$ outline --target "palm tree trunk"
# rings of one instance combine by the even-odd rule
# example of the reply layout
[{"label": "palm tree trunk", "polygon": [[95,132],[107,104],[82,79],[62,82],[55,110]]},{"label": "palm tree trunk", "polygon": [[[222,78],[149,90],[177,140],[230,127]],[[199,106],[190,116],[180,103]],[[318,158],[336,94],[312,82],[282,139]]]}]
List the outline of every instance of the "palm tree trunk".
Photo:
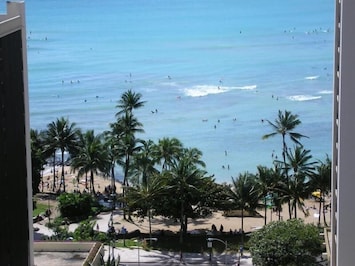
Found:
[{"label": "palm tree trunk", "polygon": [[96,195],[94,185],[94,174],[92,170],[90,172],[90,180],[92,188],[92,192],[95,196]]},{"label": "palm tree trunk", "polygon": [[41,190],[43,190],[41,192],[43,193],[44,180],[43,179],[43,168],[41,171],[41,178],[42,186]]},{"label": "palm tree trunk", "polygon": [[[289,182],[288,169],[286,165],[286,159],[287,147],[285,139],[285,134],[282,134],[283,146],[283,150],[282,154],[285,171],[285,174],[287,187],[289,187]],[[290,220],[292,217],[291,204],[289,199],[288,201],[289,217]]]},{"label": "palm tree trunk", "polygon": [[[129,158],[130,160],[129,154],[126,153],[125,167],[124,172],[123,190],[123,198],[125,198],[125,192],[127,186],[128,188],[128,178],[129,162]],[[126,221],[126,206],[124,206],[124,210],[123,212],[124,218]]]},{"label": "palm tree trunk", "polygon": [[65,184],[64,169],[64,150],[62,150],[61,153],[61,159],[62,167],[61,180],[61,184],[59,185],[63,185],[63,192],[65,192]]},{"label": "palm tree trunk", "polygon": [[264,225],[266,225],[267,221],[267,210],[266,197],[264,197],[264,214],[265,212],[264,217]]},{"label": "palm tree trunk", "polygon": [[184,226],[184,203],[185,202],[181,201],[180,216],[180,235],[179,242],[182,247],[183,242],[183,238]]},{"label": "palm tree trunk", "polygon": [[152,240],[152,235],[151,220],[151,210],[149,207],[148,214],[149,227],[149,231],[150,245]]},{"label": "palm tree trunk", "polygon": [[187,233],[188,219],[188,218],[185,214],[184,217],[184,231],[183,232],[185,236]]},{"label": "palm tree trunk", "polygon": [[320,191],[319,207],[319,213],[318,222],[318,226],[320,226],[321,212],[322,200],[323,198],[322,191]]},{"label": "palm tree trunk", "polygon": [[116,193],[114,192],[116,192],[115,179],[114,166],[114,162],[113,165],[111,168],[111,186],[112,192]]},{"label": "palm tree trunk", "polygon": [[244,204],[241,211],[241,220],[242,218],[241,223],[241,244],[243,248],[244,244]]},{"label": "palm tree trunk", "polygon": [[53,159],[53,185],[52,190],[54,193],[56,186],[56,178],[55,163],[55,152],[54,150]]},{"label": "palm tree trunk", "polygon": [[295,204],[294,209],[294,215],[295,217],[293,218],[297,219],[297,207]]}]

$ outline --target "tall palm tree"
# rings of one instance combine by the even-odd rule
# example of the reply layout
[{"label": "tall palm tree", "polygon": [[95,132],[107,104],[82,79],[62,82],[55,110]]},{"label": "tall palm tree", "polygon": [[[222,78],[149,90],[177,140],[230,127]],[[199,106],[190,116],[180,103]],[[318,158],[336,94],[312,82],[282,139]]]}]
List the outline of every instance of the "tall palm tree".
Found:
[{"label": "tall palm tree", "polygon": [[128,113],[126,112],[131,113],[134,109],[138,109],[144,106],[145,102],[146,101],[141,101],[141,99],[142,95],[131,90],[127,91],[121,95],[121,98],[116,106],[119,110],[116,114],[116,117],[120,117],[123,114]]},{"label": "tall palm tree", "polygon": [[61,163],[62,167],[61,180],[60,186],[63,186],[63,192],[65,192],[64,164],[64,154],[66,151],[70,153],[75,153],[78,148],[77,144],[79,135],[81,131],[77,128],[75,123],[70,123],[68,119],[61,117],[47,125],[47,136],[48,140],[52,143],[53,147],[55,147],[61,151]]},{"label": "tall palm tree", "polygon": [[151,238],[152,230],[151,226],[152,210],[154,206],[156,200],[162,195],[167,193],[166,186],[166,180],[160,176],[156,173],[151,176],[148,182],[140,184],[136,186],[129,187],[127,190],[126,199],[128,204],[132,210],[137,210],[139,216],[143,217],[148,216],[150,238]]},{"label": "tall palm tree", "polygon": [[237,179],[232,177],[232,187],[230,195],[230,198],[233,202],[237,208],[241,210],[241,219],[242,241],[242,245],[244,245],[244,211],[254,211],[259,205],[259,199],[256,187],[255,176],[250,173],[246,172],[239,175]]},{"label": "tall palm tree", "polygon": [[278,181],[277,177],[275,174],[274,169],[259,165],[258,167],[257,165],[257,173],[255,176],[256,188],[258,196],[259,199],[263,200],[264,210],[264,223],[266,226],[267,220],[267,210],[268,204],[267,200],[271,200],[272,200],[272,196],[270,199],[266,198],[271,195],[272,195],[273,190],[276,185]]},{"label": "tall palm tree", "polygon": [[128,116],[123,116],[121,120],[118,120],[117,125],[121,130],[122,134],[118,138],[117,157],[120,158],[117,163],[120,163],[123,168],[124,172],[124,178],[123,185],[128,187],[128,179],[131,163],[131,157],[137,152],[141,149],[140,142],[141,144],[141,140],[136,138],[134,133],[140,133],[145,131],[142,128],[142,124],[132,115],[126,115]]},{"label": "tall palm tree", "polygon": [[35,194],[39,192],[39,183],[42,182],[41,188],[43,193],[44,182],[43,181],[43,175],[42,177],[41,173],[43,170],[43,165],[45,164],[46,158],[46,157],[44,153],[44,132],[31,129],[30,131],[31,145],[31,156],[32,176],[32,180],[33,194]]},{"label": "tall palm tree", "polygon": [[135,178],[136,176],[137,184],[140,185],[145,186],[150,183],[149,177],[159,173],[157,169],[154,168],[155,162],[156,164],[156,160],[153,156],[153,149],[155,144],[152,140],[144,141],[143,139],[141,148],[139,152],[134,155],[133,166],[132,173]]},{"label": "tall palm tree", "polygon": [[[319,210],[318,225],[320,225],[321,214],[322,206],[322,202],[324,206],[324,196],[329,193],[329,192],[331,188],[331,161],[329,157],[327,156],[325,160],[325,162],[320,162],[316,167],[314,174],[310,176],[310,179],[312,190],[319,190],[320,194],[319,205]],[[323,205],[323,221],[325,226],[328,226],[327,225],[325,217],[325,209]]]},{"label": "tall palm tree", "polygon": [[302,174],[308,177],[309,177],[314,174],[315,166],[317,162],[312,160],[312,158],[311,151],[305,149],[301,146],[298,145],[294,147],[293,152],[290,148],[288,153],[287,154],[287,160],[286,164],[288,165],[287,168],[292,170],[294,175]]},{"label": "tall palm tree", "polygon": [[[283,113],[280,109],[278,115],[274,122],[266,120],[271,127],[274,131],[271,133],[263,135],[262,139],[267,139],[277,135],[281,135],[282,139],[282,153],[283,161],[285,168],[285,172],[286,182],[290,181],[288,175],[288,170],[286,166],[286,159],[288,150],[286,140],[286,136],[289,136],[292,141],[297,144],[302,146],[300,139],[305,136],[301,134],[293,131],[302,122],[298,119],[298,115],[294,115],[289,111],[285,110]],[[291,206],[289,202],[289,215],[291,220]]]},{"label": "tall palm tree", "polygon": [[279,161],[274,161],[274,168],[272,168],[272,174],[274,178],[274,182],[272,190],[272,195],[273,205],[276,209],[278,213],[278,219],[280,222],[281,218],[282,204],[285,203],[282,192],[281,194],[280,191],[280,187],[286,182],[285,177],[283,173],[284,171],[283,167],[283,163],[277,162]]},{"label": "tall palm tree", "polygon": [[51,160],[53,168],[52,173],[53,171],[53,183],[52,190],[53,192],[56,191],[57,176],[56,175],[56,154],[57,148],[56,144],[53,140],[51,136],[48,135],[48,131],[44,131],[44,143],[43,152],[46,159],[50,158],[51,156]]},{"label": "tall palm tree", "polygon": [[204,168],[206,167],[206,165],[204,161],[202,161],[202,153],[199,149],[195,148],[184,148],[182,152],[186,158],[190,160],[192,164],[198,165]]},{"label": "tall palm tree", "polygon": [[295,218],[297,218],[297,211],[296,204],[305,214],[304,205],[304,199],[307,198],[310,192],[309,181],[311,176],[314,175],[315,165],[317,162],[312,160],[312,155],[310,154],[310,150],[306,150],[301,146],[297,145],[292,152],[291,148],[287,155],[287,168],[292,169],[292,170],[289,182],[289,189],[291,193],[291,202],[293,202],[292,206],[294,211]]},{"label": "tall palm tree", "polygon": [[[145,102],[141,100],[141,94],[129,90],[122,94],[121,97],[116,107],[120,110],[116,114],[117,121],[111,125],[112,136],[116,138],[115,142],[117,145],[117,149],[115,149],[116,154],[112,157],[117,160],[116,162],[121,165],[124,171],[123,190],[123,197],[125,197],[125,191],[128,184],[128,178],[131,165],[131,158],[135,152],[139,151],[140,147],[138,145],[140,142],[140,140],[136,138],[136,133],[144,133],[143,126],[136,118],[133,114],[133,110],[143,107]],[[126,212],[124,212],[124,218],[126,218]]]},{"label": "tall palm tree", "polygon": [[107,151],[102,141],[102,135],[95,135],[93,130],[90,130],[81,136],[81,141],[82,145],[76,155],[72,160],[72,167],[78,171],[78,175],[81,176],[85,174],[90,173],[90,183],[92,193],[95,194],[94,178],[94,174],[98,174],[100,172],[104,174],[108,174],[110,170],[111,162]]},{"label": "tall palm tree", "polygon": [[118,160],[118,150],[119,140],[116,135],[115,132],[111,131],[106,131],[102,134],[104,134],[105,141],[104,144],[107,151],[110,162],[111,182],[111,189],[110,194],[114,193],[116,192],[115,181],[116,183],[115,176],[115,167]]},{"label": "tall palm tree", "polygon": [[297,209],[300,209],[305,215],[309,215],[305,208],[305,204],[304,201],[309,195],[310,194],[309,183],[306,178],[305,175],[299,174],[290,179],[289,182],[280,183],[277,188],[281,195],[283,201],[286,202],[290,202],[291,206],[291,209],[294,213],[294,218],[297,219]]},{"label": "tall palm tree", "polygon": [[158,163],[163,165],[162,166],[162,172],[168,170],[169,170],[175,160],[180,156],[181,156],[183,150],[183,146],[181,142],[176,138],[164,138],[159,140],[157,145],[155,147],[153,154],[154,157],[158,159]]},{"label": "tall palm tree", "polygon": [[136,119],[132,113],[125,112],[125,115],[123,115],[114,123],[110,124],[111,130],[109,133],[110,137],[110,141],[112,145],[111,151],[113,152],[112,157],[117,163],[123,167],[124,172],[124,176],[123,185],[126,186],[128,185],[128,176],[130,168],[132,155],[140,149],[138,145],[141,141],[134,136],[138,133],[144,133],[143,125]]},{"label": "tall palm tree", "polygon": [[190,159],[186,157],[182,157],[178,160],[173,161],[171,169],[162,173],[168,177],[168,182],[169,192],[174,195],[176,195],[174,200],[177,205],[177,212],[179,216],[180,226],[180,244],[183,245],[183,237],[187,232],[188,219],[190,213],[191,216],[193,211],[193,206],[199,205],[200,198],[201,194],[200,188],[203,187],[203,184],[207,179],[204,177],[206,173],[205,171],[198,168],[195,164],[191,163]]}]

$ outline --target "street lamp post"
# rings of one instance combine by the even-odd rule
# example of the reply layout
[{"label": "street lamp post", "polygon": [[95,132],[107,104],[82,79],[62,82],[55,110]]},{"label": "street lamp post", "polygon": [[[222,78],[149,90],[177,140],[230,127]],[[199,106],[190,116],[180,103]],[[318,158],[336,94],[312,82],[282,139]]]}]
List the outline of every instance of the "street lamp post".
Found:
[{"label": "street lamp post", "polygon": [[[114,265],[115,263],[114,249],[115,247],[115,229],[113,225],[113,212],[112,212],[108,223],[108,227],[107,234],[109,238],[109,255],[108,259],[109,261],[109,265]],[[111,257],[112,255],[112,259]]]},{"label": "street lamp post", "polygon": [[[212,249],[212,241],[218,241],[224,244],[225,246],[225,252],[227,252],[227,241],[224,241],[220,239],[216,238],[207,238],[208,244]],[[225,256],[225,265],[227,265],[227,253]],[[210,259],[211,261],[211,256]]]}]

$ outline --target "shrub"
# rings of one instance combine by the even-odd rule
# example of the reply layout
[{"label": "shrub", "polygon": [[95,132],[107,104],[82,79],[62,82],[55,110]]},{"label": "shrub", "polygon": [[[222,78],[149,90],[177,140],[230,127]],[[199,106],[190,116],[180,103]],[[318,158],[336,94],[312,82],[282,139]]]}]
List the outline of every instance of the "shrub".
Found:
[{"label": "shrub", "polygon": [[272,222],[262,228],[259,231],[253,232],[249,241],[250,251],[252,255],[254,265],[262,266],[281,265],[316,265],[316,257],[322,253],[322,244],[317,227],[310,224],[306,224],[301,220],[292,219],[294,220]]},{"label": "shrub", "polygon": [[65,217],[71,220],[85,219],[92,215],[92,210],[97,211],[97,208],[92,207],[98,207],[97,201],[92,195],[85,193],[81,194],[77,193],[62,193],[58,198],[59,205],[58,206],[62,217]]}]

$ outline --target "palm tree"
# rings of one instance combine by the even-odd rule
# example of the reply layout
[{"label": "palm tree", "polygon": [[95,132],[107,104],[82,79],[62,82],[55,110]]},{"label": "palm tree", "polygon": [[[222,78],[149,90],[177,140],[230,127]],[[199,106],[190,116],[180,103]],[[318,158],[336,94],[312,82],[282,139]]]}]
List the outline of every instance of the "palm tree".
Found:
[{"label": "palm tree", "polygon": [[[294,115],[289,111],[285,110],[283,113],[280,109],[278,115],[274,122],[266,120],[271,127],[274,131],[270,133],[263,136],[262,139],[267,139],[276,135],[281,135],[282,139],[282,153],[283,161],[285,168],[285,172],[286,182],[290,181],[288,175],[288,170],[286,166],[286,158],[288,150],[286,140],[287,134],[293,142],[297,144],[302,146],[299,140],[303,137],[307,137],[299,133],[293,131],[302,122],[298,119],[298,115]],[[289,215],[291,220],[291,206],[289,202]]]},{"label": "palm tree", "polygon": [[[128,178],[131,165],[131,158],[134,153],[138,152],[140,148],[138,145],[140,142],[140,140],[136,138],[136,133],[144,133],[143,125],[137,120],[133,114],[133,110],[143,107],[145,102],[141,100],[141,94],[129,90],[122,94],[121,97],[116,107],[120,110],[116,114],[117,121],[110,125],[112,133],[111,134],[113,138],[117,138],[113,141],[117,145],[114,151],[117,154],[113,154],[112,158],[117,160],[116,162],[121,165],[124,171],[123,190],[123,197],[125,197],[125,191],[128,186]],[[124,218],[126,218],[126,212],[124,212]]]},{"label": "palm tree", "polygon": [[141,141],[134,136],[138,133],[144,133],[143,126],[134,116],[132,113],[126,113],[118,119],[116,123],[111,124],[111,127],[113,134],[116,138],[117,150],[116,148],[117,153],[116,158],[118,158],[118,162],[123,166],[124,170],[124,185],[128,185],[128,173],[130,165],[130,158],[134,152],[138,151],[137,144]]},{"label": "palm tree", "polygon": [[136,186],[129,187],[127,190],[126,199],[128,204],[132,210],[137,210],[139,216],[143,217],[148,216],[150,238],[151,238],[152,230],[151,225],[152,211],[155,201],[161,196],[166,193],[166,180],[160,176],[156,173],[157,174],[152,175],[148,182],[140,184]]},{"label": "palm tree", "polygon": [[270,169],[272,171],[272,175],[274,179],[274,183],[272,189],[272,197],[273,205],[276,209],[278,213],[278,219],[280,222],[281,218],[282,204],[285,203],[284,198],[283,200],[283,195],[280,191],[280,187],[286,182],[285,177],[283,173],[284,169],[283,168],[283,163],[277,162],[279,161],[274,161],[274,168]]},{"label": "palm tree", "polygon": [[43,151],[45,158],[49,158],[52,157],[50,161],[52,162],[53,170],[52,169],[53,175],[53,183],[52,190],[53,192],[56,191],[56,187],[57,179],[58,178],[56,174],[56,157],[57,145],[55,141],[54,142],[52,136],[50,136],[48,135],[48,131],[44,131],[44,144]]},{"label": "palm tree", "polygon": [[77,128],[75,123],[70,123],[68,119],[61,117],[47,125],[47,137],[54,147],[55,147],[61,151],[61,163],[62,167],[61,180],[60,186],[63,186],[63,192],[65,192],[64,164],[64,154],[67,150],[70,154],[74,152],[78,149],[77,143],[80,130]]},{"label": "palm tree", "polygon": [[173,161],[171,169],[162,173],[168,177],[168,183],[169,191],[170,195],[175,195],[175,201],[177,209],[177,214],[179,215],[180,227],[180,244],[183,245],[183,237],[187,232],[188,218],[193,212],[193,206],[198,206],[200,201],[201,193],[200,188],[205,186],[203,184],[208,178],[204,178],[206,172],[196,167],[196,165],[192,163],[188,157],[180,157],[180,159]]},{"label": "palm tree", "polygon": [[291,200],[294,211],[295,218],[297,218],[297,211],[296,204],[305,214],[304,205],[304,199],[307,198],[310,192],[309,188],[309,181],[310,177],[314,174],[315,165],[317,162],[312,160],[312,156],[310,154],[310,150],[306,150],[301,146],[297,145],[292,152],[291,148],[287,155],[287,168],[292,169],[293,172],[290,177],[289,183],[289,189],[291,193]]},{"label": "palm tree", "polygon": [[104,134],[105,141],[104,143],[106,151],[107,149],[109,159],[110,161],[111,181],[111,190],[110,192],[111,194],[116,192],[115,181],[115,167],[117,162],[119,158],[117,158],[118,154],[118,149],[119,141],[116,137],[115,133],[112,131],[105,131]]},{"label": "palm tree", "polygon": [[205,162],[201,159],[203,154],[202,153],[199,149],[195,148],[184,148],[182,152],[186,158],[190,160],[192,164],[198,165],[204,168],[206,167],[206,166]]},{"label": "palm tree", "polygon": [[284,182],[285,183],[280,183],[277,188],[281,195],[283,201],[286,202],[290,202],[291,206],[291,209],[294,213],[294,218],[297,219],[297,208],[301,210],[306,216],[309,213],[305,210],[305,206],[304,201],[309,195],[310,193],[308,180],[307,182],[305,175],[300,174],[293,177],[288,183]]},{"label": "palm tree", "polygon": [[159,140],[157,145],[155,147],[153,154],[154,157],[158,159],[158,163],[162,164],[162,172],[168,170],[172,165],[174,161],[175,160],[180,156],[181,156],[183,150],[183,146],[181,142],[176,138],[164,138]]},{"label": "palm tree", "polygon": [[154,168],[155,162],[156,164],[156,159],[153,158],[152,154],[155,143],[151,140],[146,141],[142,140],[142,145],[140,151],[134,155],[133,162],[132,173],[134,177],[136,177],[137,181],[137,185],[140,185],[145,186],[150,182],[149,177],[155,175],[159,173],[158,170]]},{"label": "palm tree", "polygon": [[100,172],[104,174],[108,174],[110,170],[110,159],[107,151],[102,141],[102,135],[95,135],[93,130],[89,130],[80,137],[82,146],[80,147],[79,151],[76,155],[72,160],[72,167],[78,171],[79,169],[78,176],[82,176],[85,174],[90,173],[90,185],[92,189],[92,193],[95,194],[94,179],[94,174],[98,174]]},{"label": "palm tree", "polygon": [[121,98],[116,106],[119,110],[116,114],[116,117],[120,117],[123,114],[128,113],[132,113],[134,109],[138,109],[144,106],[145,102],[146,101],[141,101],[141,99],[142,95],[140,93],[136,93],[131,90],[127,91],[121,95]]},{"label": "palm tree", "polygon": [[[136,93],[131,90],[128,90],[121,95],[121,97],[116,106],[119,110],[116,114],[117,121],[110,125],[111,129],[111,138],[115,138],[114,142],[120,150],[117,149],[114,151],[118,153],[114,156],[119,163],[121,158],[126,158],[123,164],[125,168],[124,171],[124,186],[127,182],[127,177],[129,168],[130,160],[131,153],[134,149],[136,141],[135,136],[136,133],[144,133],[143,126],[134,116],[133,113],[133,109],[138,109],[144,106],[145,101],[141,101],[142,94]],[[120,148],[121,144],[125,148]]]},{"label": "palm tree", "polygon": [[[122,197],[125,198],[126,189],[129,185],[128,179],[131,173],[132,158],[134,154],[140,151],[141,147],[141,140],[135,137],[135,133],[140,132],[145,132],[142,128],[142,124],[138,122],[136,118],[131,114],[126,113],[126,116],[122,116],[116,123],[112,124],[113,131],[117,134],[116,140],[117,145],[115,149],[116,154],[113,156],[118,164],[122,167],[123,171],[123,186]],[[126,218],[126,207],[124,210],[124,218]]]},{"label": "palm tree", "polygon": [[[268,203],[267,201],[269,196],[272,195],[273,190],[276,185],[278,180],[276,175],[275,174],[274,169],[259,165],[257,168],[258,172],[255,176],[256,188],[258,196],[258,198],[263,200],[264,202],[264,223],[266,226],[267,220],[267,211]],[[272,196],[271,198],[268,200],[272,200]]]},{"label": "palm tree", "polygon": [[230,192],[230,198],[233,202],[237,208],[241,210],[241,219],[242,241],[242,245],[244,245],[244,211],[254,211],[259,205],[259,200],[256,187],[255,176],[250,173],[246,172],[239,175],[236,179],[232,177],[232,188]]},{"label": "palm tree", "polygon": [[44,152],[44,132],[40,132],[36,130],[31,129],[30,131],[31,145],[31,154],[32,176],[32,180],[33,194],[35,194],[39,192],[39,183],[42,182],[41,188],[43,193],[44,182],[43,181],[43,175],[42,177],[41,173],[43,170],[43,165],[45,164],[46,160]]},{"label": "palm tree", "polygon": [[[320,162],[320,164],[316,166],[316,170],[315,171],[310,177],[310,179],[312,190],[319,190],[320,194],[319,205],[319,212],[318,225],[320,225],[321,214],[322,204],[324,205],[324,195],[328,194],[331,188],[331,161],[329,157],[327,156],[325,160],[325,162]],[[325,212],[324,206],[323,207],[323,217],[324,225],[327,226],[325,215],[324,210]]]},{"label": "palm tree", "polygon": [[312,159],[312,155],[309,153],[312,151],[304,149],[302,146],[297,145],[292,152],[291,148],[287,154],[287,168],[293,170],[293,175],[297,175],[301,173],[302,174],[308,177],[309,177],[314,174],[315,166],[317,162],[315,161],[309,161]]}]

